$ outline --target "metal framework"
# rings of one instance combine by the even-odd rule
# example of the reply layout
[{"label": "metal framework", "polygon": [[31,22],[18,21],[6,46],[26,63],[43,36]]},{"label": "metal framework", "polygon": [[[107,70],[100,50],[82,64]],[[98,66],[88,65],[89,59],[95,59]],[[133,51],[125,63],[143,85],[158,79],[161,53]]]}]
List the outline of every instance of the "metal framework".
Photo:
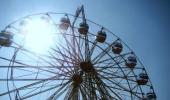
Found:
[{"label": "metal framework", "polygon": [[[48,12],[37,14],[27,16],[15,21],[8,25],[1,33],[6,32],[13,34],[13,39],[9,40],[7,37],[8,42],[4,42],[3,35],[0,35],[0,73],[2,73],[0,77],[0,84],[2,84],[0,88],[0,99],[18,100],[22,100],[26,99],[31,100],[155,100],[156,96],[153,87],[146,71],[143,65],[139,60],[135,54],[120,38],[104,27],[90,20],[86,19],[83,6],[79,7],[74,15],[66,13],[62,13]],[[47,21],[57,30],[53,33],[56,44],[49,49],[48,53],[42,54],[36,53],[25,47],[23,42],[25,37],[20,30],[21,22],[23,26],[23,21],[35,18],[34,17]],[[63,18],[62,20],[58,20],[59,18]]]}]

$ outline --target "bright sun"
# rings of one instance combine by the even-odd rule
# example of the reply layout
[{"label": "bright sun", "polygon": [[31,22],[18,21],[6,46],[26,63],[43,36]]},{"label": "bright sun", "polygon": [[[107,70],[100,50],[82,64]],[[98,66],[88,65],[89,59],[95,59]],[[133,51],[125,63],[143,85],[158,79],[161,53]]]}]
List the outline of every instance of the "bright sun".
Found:
[{"label": "bright sun", "polygon": [[32,51],[39,53],[41,53],[48,50],[53,44],[54,46],[54,32],[56,28],[55,29],[54,25],[50,24],[51,23],[46,20],[43,20],[39,18],[40,19],[31,19],[26,22],[22,28],[23,31],[25,35],[25,47]]}]

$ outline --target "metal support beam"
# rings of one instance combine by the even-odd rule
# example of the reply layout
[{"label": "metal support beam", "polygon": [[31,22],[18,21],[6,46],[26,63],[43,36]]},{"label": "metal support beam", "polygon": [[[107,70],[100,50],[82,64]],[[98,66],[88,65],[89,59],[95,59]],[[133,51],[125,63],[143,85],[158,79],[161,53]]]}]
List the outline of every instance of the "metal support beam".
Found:
[{"label": "metal support beam", "polygon": [[56,79],[58,78],[52,79],[45,79],[39,78],[41,79],[35,79],[31,78],[29,79],[0,79],[0,81],[35,81],[48,80],[46,81],[51,80],[57,80],[55,81],[62,80],[70,80],[65,78],[60,78]]},{"label": "metal support beam", "polygon": [[80,15],[81,14],[82,14],[82,18],[83,22],[86,22],[85,14],[84,10],[84,6],[82,4],[82,6],[77,8],[75,15],[75,18],[72,24],[73,28],[74,26],[74,25],[77,19]]}]

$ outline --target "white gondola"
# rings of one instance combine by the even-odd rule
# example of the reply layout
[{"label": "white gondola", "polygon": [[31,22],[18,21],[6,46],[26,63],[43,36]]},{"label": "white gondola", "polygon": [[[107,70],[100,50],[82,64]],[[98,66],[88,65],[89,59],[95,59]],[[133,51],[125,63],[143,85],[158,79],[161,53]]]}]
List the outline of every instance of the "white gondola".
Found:
[{"label": "white gondola", "polygon": [[0,34],[0,45],[6,47],[8,47],[12,44],[12,40],[13,36],[10,32],[5,31],[1,31]]},{"label": "white gondola", "polygon": [[97,42],[98,42],[102,43],[105,42],[106,38],[106,36],[107,36],[105,31],[101,30],[102,31],[98,31],[96,38]]},{"label": "white gondola", "polygon": [[137,64],[137,60],[135,56],[134,55],[130,55],[127,59],[126,62],[126,66],[130,68],[130,69],[134,69]]},{"label": "white gondola", "polygon": [[148,81],[148,75],[145,73],[140,73],[137,79],[138,86],[139,85],[146,85]]},{"label": "white gondola", "polygon": [[118,54],[120,54],[122,51],[123,47],[121,43],[117,41],[113,43],[112,49],[113,53]]},{"label": "white gondola", "polygon": [[145,95],[147,95],[147,100],[156,100],[156,94],[153,92],[149,92]]},{"label": "white gondola", "polygon": [[60,29],[65,30],[67,30],[70,25],[70,21],[69,18],[65,17],[62,17],[60,21],[60,24],[59,25]]},{"label": "white gondola", "polygon": [[89,27],[87,23],[84,22],[80,23],[79,27],[80,26],[78,29],[78,32],[83,35],[87,35]]}]

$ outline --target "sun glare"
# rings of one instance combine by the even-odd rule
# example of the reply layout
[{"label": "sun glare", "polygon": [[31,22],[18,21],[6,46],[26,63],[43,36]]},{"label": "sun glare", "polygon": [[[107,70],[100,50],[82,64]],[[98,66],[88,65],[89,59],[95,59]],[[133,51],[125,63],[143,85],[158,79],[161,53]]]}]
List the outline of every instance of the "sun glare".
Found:
[{"label": "sun glare", "polygon": [[55,29],[54,25],[51,24],[45,20],[38,18],[40,19],[34,19],[28,20],[24,26],[21,28],[24,30],[25,38],[25,47],[32,51],[40,53],[42,53],[46,51],[54,44],[54,40],[53,37]]}]

